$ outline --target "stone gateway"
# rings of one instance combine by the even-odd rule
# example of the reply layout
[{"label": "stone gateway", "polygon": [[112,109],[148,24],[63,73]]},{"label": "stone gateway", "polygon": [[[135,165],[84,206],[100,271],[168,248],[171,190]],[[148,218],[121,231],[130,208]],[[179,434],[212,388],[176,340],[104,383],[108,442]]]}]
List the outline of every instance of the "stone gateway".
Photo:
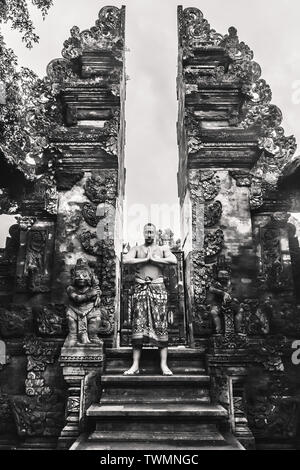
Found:
[{"label": "stone gateway", "polygon": [[112,457],[113,450],[171,450],[191,450],[294,449],[300,446],[298,345],[300,336],[300,252],[295,214],[300,212],[300,166],[294,137],[285,135],[280,109],[271,102],[272,94],[251,51],[232,26],[224,36],[214,30],[199,9],[178,7],[178,120],[177,124],[179,159],[178,176],[182,247],[172,239],[172,231],[157,231],[150,222],[144,228],[145,243],[123,252],[123,204],[125,193],[125,7],[107,6],[101,9],[94,26],[81,32],[75,25],[63,45],[62,56],[49,63],[46,77],[38,82],[34,108],[27,109],[29,127],[34,117],[41,123],[43,150],[32,163],[8,156],[0,148],[0,207],[3,214],[17,215],[0,257],[0,449],[41,449],[110,450],[104,463],[134,465],[128,457]]}]

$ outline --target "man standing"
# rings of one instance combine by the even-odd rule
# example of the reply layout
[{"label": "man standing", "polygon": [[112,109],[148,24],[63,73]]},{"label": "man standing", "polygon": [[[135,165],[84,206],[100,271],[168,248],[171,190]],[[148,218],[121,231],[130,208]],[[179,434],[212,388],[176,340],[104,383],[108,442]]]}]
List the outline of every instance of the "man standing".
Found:
[{"label": "man standing", "polygon": [[161,368],[163,375],[173,375],[167,364],[168,331],[167,310],[167,294],[163,277],[163,265],[177,264],[177,260],[174,254],[170,250],[168,246],[159,246],[155,243],[156,233],[156,229],[153,224],[149,223],[144,226],[144,233],[145,243],[140,246],[136,246],[129,251],[123,258],[123,263],[129,265],[135,265],[135,286],[132,301],[132,333],[133,363],[130,369],[123,373],[126,375],[134,375],[139,373],[139,364],[143,345],[148,344],[156,345],[160,348]]}]

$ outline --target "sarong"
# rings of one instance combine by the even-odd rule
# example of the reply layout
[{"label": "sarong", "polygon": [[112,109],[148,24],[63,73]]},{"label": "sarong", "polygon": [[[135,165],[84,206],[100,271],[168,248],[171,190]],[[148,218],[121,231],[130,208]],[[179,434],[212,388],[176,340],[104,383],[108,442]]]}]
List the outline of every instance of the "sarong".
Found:
[{"label": "sarong", "polygon": [[168,332],[167,309],[167,292],[162,277],[154,280],[148,277],[144,279],[137,278],[134,291],[132,298],[132,346],[139,346],[149,344],[162,348],[168,346]]},{"label": "sarong", "polygon": [[87,325],[89,320],[96,319],[100,319],[100,310],[94,306],[94,301],[84,305],[75,306],[70,304],[66,313],[67,318],[71,318],[77,322],[77,326],[78,334],[83,334],[87,333]]}]

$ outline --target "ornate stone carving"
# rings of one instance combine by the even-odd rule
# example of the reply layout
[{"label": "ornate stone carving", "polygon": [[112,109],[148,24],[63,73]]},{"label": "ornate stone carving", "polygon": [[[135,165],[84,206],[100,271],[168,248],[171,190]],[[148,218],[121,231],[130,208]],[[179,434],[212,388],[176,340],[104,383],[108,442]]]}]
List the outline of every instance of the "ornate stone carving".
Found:
[{"label": "ornate stone carving", "polygon": [[216,268],[215,280],[211,283],[206,301],[210,307],[210,312],[214,325],[216,334],[213,338],[213,346],[219,348],[221,347],[230,349],[240,347],[244,345],[246,337],[245,337],[243,328],[244,312],[238,300],[232,296],[231,272],[229,263],[223,265]]},{"label": "ornate stone carving", "polygon": [[281,240],[280,233],[277,227],[271,227],[263,228],[261,230],[262,261],[263,265],[263,273],[264,279],[267,285],[270,290],[275,290],[280,289],[286,285],[288,281],[285,277],[283,271],[283,264],[281,252]]},{"label": "ornate stone carving", "polygon": [[252,180],[252,176],[249,172],[241,170],[233,170],[229,171],[230,176],[236,180],[236,185],[239,187],[250,187],[251,185]]},{"label": "ornate stone carving", "polygon": [[202,141],[200,137],[195,135],[193,135],[188,137],[187,149],[189,154],[193,154],[198,152],[203,146]]},{"label": "ornate stone carving", "polygon": [[100,242],[98,238],[96,233],[93,233],[89,231],[86,231],[79,234],[79,238],[82,245],[84,249],[88,254],[96,256],[101,252]]},{"label": "ornate stone carving", "polygon": [[192,54],[191,49],[201,46],[209,46],[218,45],[223,36],[212,29],[200,10],[196,8],[187,8],[183,10],[180,25],[181,39],[184,47],[184,51],[186,55]]},{"label": "ornate stone carving", "polygon": [[93,176],[86,181],[85,188],[85,195],[89,198],[91,202],[98,204],[108,202],[111,204],[115,205],[115,199],[117,195],[117,174],[115,170],[103,170],[100,175]]},{"label": "ornate stone carving", "polygon": [[209,330],[210,326],[210,319],[209,310],[206,301],[206,294],[213,277],[213,271],[211,263],[216,261],[216,257],[221,251],[224,245],[224,235],[221,229],[210,231],[206,228],[216,225],[220,219],[222,214],[222,204],[218,201],[214,201],[220,190],[220,179],[215,171],[207,170],[189,170],[189,185],[192,202],[193,243],[196,248],[199,241],[196,236],[199,221],[199,217],[203,217],[203,221],[205,230],[204,234],[203,249],[194,249],[192,255],[192,271],[193,293],[193,316],[199,331]]},{"label": "ornate stone carving", "polygon": [[101,240],[99,243],[99,249],[95,271],[99,280],[102,290],[102,307],[101,309],[102,315],[100,331],[100,335],[109,335],[113,333],[115,320],[115,307],[116,283],[116,254],[114,248],[114,240]]},{"label": "ornate stone carving", "polygon": [[[215,32],[204,18],[202,12],[195,8],[188,8],[184,10],[179,6],[179,38],[183,51],[183,59],[193,56],[196,49],[216,46],[223,48],[230,60],[228,66],[217,65],[213,68],[202,69],[196,65],[185,65],[183,72],[184,86],[187,92],[196,91],[197,85],[206,87],[211,84],[223,85],[229,83],[241,87],[245,98],[241,111],[235,114],[229,124],[245,129],[255,126],[260,127],[260,133],[258,141],[259,148],[265,151],[258,162],[265,167],[262,172],[272,174],[273,183],[275,187],[284,166],[292,158],[296,148],[296,142],[294,136],[285,136],[284,130],[281,126],[282,114],[279,108],[271,103],[272,95],[270,87],[265,80],[260,78],[261,74],[260,66],[253,59],[253,52],[245,43],[239,41],[236,28],[230,27],[227,34],[223,36]],[[187,132],[187,146],[189,154],[198,152],[202,146],[201,130],[191,112],[185,115],[185,125]],[[263,186],[259,202],[257,197],[251,198],[254,210],[262,205],[263,197],[268,188]],[[253,175],[258,176],[254,169]]]},{"label": "ornate stone carving", "polygon": [[92,347],[62,348],[61,356],[59,360],[63,370],[64,378],[68,385],[68,397],[65,416],[65,424],[59,440],[59,448],[69,448],[70,446],[79,435],[81,431],[82,419],[85,415],[87,407],[92,403],[95,403],[99,398],[99,386],[100,388],[99,377],[102,374],[104,354],[103,356],[103,346],[95,345]]},{"label": "ornate stone carving", "polygon": [[48,364],[53,364],[58,353],[58,346],[52,343],[43,341],[35,336],[30,336],[24,342],[24,349],[27,356],[27,378],[25,381],[25,391],[27,396],[37,396],[50,395],[52,392],[51,388],[45,384],[44,373]]},{"label": "ornate stone carving", "polygon": [[[215,349],[226,349],[231,350],[242,349],[246,347],[248,342],[248,337],[244,334],[237,334],[233,331],[229,331],[225,334],[219,335],[214,335],[211,340],[212,347]],[[227,319],[231,322],[232,317],[232,313],[228,311],[228,315],[226,315],[226,319]]]},{"label": "ornate stone carving", "polygon": [[67,291],[69,298],[69,304],[67,312],[68,326],[69,333],[63,346],[68,348],[75,346],[94,344],[103,344],[97,335],[99,330],[101,318],[100,309],[100,299],[101,291],[99,287],[99,283],[96,277],[92,272],[85,260],[79,259],[75,267],[72,271],[72,284],[68,286]]},{"label": "ornate stone carving", "polygon": [[219,229],[214,232],[209,232],[205,234],[204,243],[204,249],[206,258],[211,258],[217,255],[222,250],[224,243],[224,235],[223,230]]},{"label": "ornate stone carving", "polygon": [[210,319],[208,310],[206,304],[206,295],[208,287],[212,279],[212,272],[210,268],[205,264],[205,259],[203,250],[194,250],[192,254],[193,278],[193,312],[192,312],[194,320],[200,329],[205,329],[209,328]]},{"label": "ornate stone carving", "polygon": [[237,29],[234,27],[230,27],[228,30],[228,34],[224,35],[224,36],[220,41],[218,45],[225,48],[228,53],[229,57],[233,60],[240,60],[251,61],[254,55],[252,50],[244,42],[240,42],[237,33]]},{"label": "ornate stone carving", "polygon": [[[120,127],[120,110],[118,109],[114,111],[112,118],[106,121],[101,131],[101,132],[106,138],[103,144],[105,150],[109,153],[113,155],[118,155],[118,139]],[[108,177],[108,172],[107,175]]]},{"label": "ornate stone carving", "polygon": [[113,6],[102,7],[99,13],[98,19],[95,26],[88,30],[80,32],[79,28],[75,26],[71,29],[71,37],[64,43],[64,47],[62,52],[62,56],[67,59],[74,59],[78,57],[86,50],[91,51],[91,50],[104,49],[112,50],[117,56],[121,58],[121,49],[123,45],[122,16],[122,10]]},{"label": "ornate stone carving", "polygon": [[251,209],[255,210],[262,206],[263,202],[264,202],[263,198],[262,179],[259,177],[255,177],[253,176],[251,180],[250,195],[250,205]]},{"label": "ornate stone carving", "polygon": [[18,292],[25,292],[29,291],[35,293],[42,293],[51,291],[51,280],[53,259],[54,241],[54,222],[42,220],[38,222],[29,230],[21,232],[21,242],[18,254],[16,278],[16,286]]},{"label": "ornate stone carving", "polygon": [[91,226],[92,227],[96,228],[100,220],[100,216],[96,216],[97,210],[97,205],[90,203],[84,203],[82,207],[82,213],[83,217],[87,224]]},{"label": "ornate stone carving", "polygon": [[37,326],[38,333],[42,336],[49,337],[60,337],[66,335],[66,309],[65,305],[57,304],[50,304],[48,305],[42,306],[35,309],[35,319]]},{"label": "ornate stone carving", "polygon": [[270,297],[269,297],[264,300],[250,299],[244,299],[240,306],[243,313],[243,320],[246,333],[250,336],[261,336],[267,335],[270,331],[270,320],[272,313],[272,305]]},{"label": "ornate stone carving", "polygon": [[27,249],[25,265],[24,271],[28,277],[28,285],[29,289],[33,292],[45,292],[49,290],[47,279],[45,284],[45,253],[47,241],[48,234],[47,230],[36,230],[32,229],[29,234],[27,245]]},{"label": "ornate stone carving", "polygon": [[33,319],[32,310],[30,307],[26,307],[22,305],[11,305],[9,309],[4,308],[0,308],[0,332],[1,336],[5,338],[18,337],[22,337],[32,331],[33,323]]},{"label": "ornate stone carving", "polygon": [[247,407],[247,414],[250,426],[256,438],[289,439],[295,437],[297,425],[297,398],[291,396],[286,376],[282,371],[272,371],[267,375],[258,369],[254,369],[252,374],[250,371],[246,389]]},{"label": "ornate stone carving", "polygon": [[220,189],[220,180],[218,176],[215,171],[205,170],[190,170],[189,175],[189,185],[192,199],[196,199],[197,198],[199,202],[210,201],[214,199],[219,193]]},{"label": "ornate stone carving", "polygon": [[35,196],[37,200],[44,200],[44,208],[46,212],[52,215],[56,215],[57,213],[58,195],[56,187],[56,182],[53,177],[50,177],[49,175],[45,175],[37,181],[35,189]]},{"label": "ornate stone carving", "polygon": [[62,58],[58,58],[53,60],[48,64],[47,69],[47,75],[51,81],[56,82],[62,82],[78,78],[78,75],[74,71],[74,66],[70,60]]},{"label": "ornate stone carving", "polygon": [[222,215],[222,206],[221,202],[217,201],[214,201],[205,205],[204,214],[204,226],[207,227],[211,227],[217,224],[219,221]]},{"label": "ornate stone carving", "polygon": [[12,398],[12,408],[15,421],[17,427],[18,435],[22,437],[53,436],[59,436],[61,430],[64,422],[64,402],[61,397],[55,394],[52,395],[39,397],[30,397],[20,396]]}]

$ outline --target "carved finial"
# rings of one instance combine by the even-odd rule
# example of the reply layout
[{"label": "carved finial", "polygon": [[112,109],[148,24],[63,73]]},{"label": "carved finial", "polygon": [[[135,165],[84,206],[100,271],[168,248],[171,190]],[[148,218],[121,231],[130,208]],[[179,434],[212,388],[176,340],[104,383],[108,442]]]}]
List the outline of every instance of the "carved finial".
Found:
[{"label": "carved finial", "polygon": [[80,32],[80,29],[76,26],[72,27],[70,33],[71,35],[69,39],[65,41],[63,50],[62,51],[62,56],[67,59],[73,59],[80,56],[84,51],[88,51],[100,49],[104,49],[108,50],[115,49],[122,49],[124,41],[124,23],[123,7],[120,9],[115,6],[105,6],[100,11],[95,26],[87,30]]},{"label": "carved finial", "polygon": [[183,10],[181,21],[181,33],[183,37],[183,41],[185,49],[211,45],[218,45],[223,36],[215,32],[215,30],[211,29],[210,25],[204,17],[203,13],[199,9],[191,7]]}]

